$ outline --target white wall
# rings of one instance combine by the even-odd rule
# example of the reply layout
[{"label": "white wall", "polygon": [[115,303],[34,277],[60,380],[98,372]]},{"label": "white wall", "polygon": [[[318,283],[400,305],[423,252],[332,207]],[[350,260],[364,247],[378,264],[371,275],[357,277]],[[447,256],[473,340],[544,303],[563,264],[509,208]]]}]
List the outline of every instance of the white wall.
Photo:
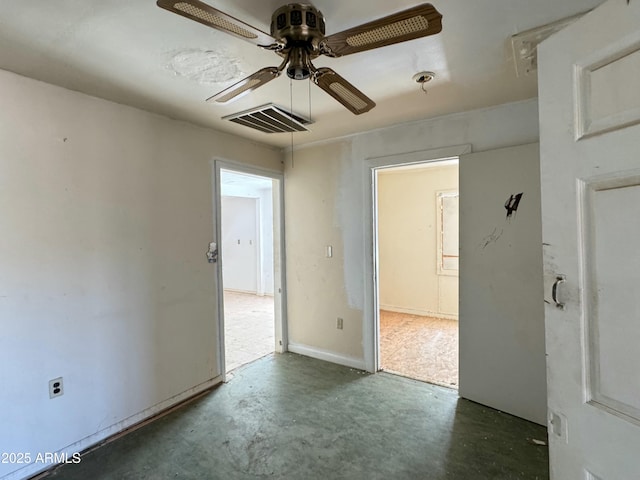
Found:
[{"label": "white wall", "polygon": [[[234,197],[241,198],[253,198],[258,202],[259,224],[259,260],[260,264],[257,291],[257,295],[274,295],[274,230],[275,226],[274,217],[274,197],[277,184],[275,180],[271,180],[271,185],[267,188],[258,187],[248,184],[244,185],[240,184],[228,185],[222,185],[222,195],[230,198]],[[235,289],[234,287],[227,285],[225,280],[225,288]],[[225,227],[223,223],[222,230],[223,236],[225,232]],[[229,262],[227,259],[222,262],[227,266]]]},{"label": "white wall", "polygon": [[[264,188],[259,190],[260,227],[260,260],[261,282],[260,288],[258,292],[259,295],[274,295],[274,274],[275,270],[274,259],[274,231],[276,227],[274,220],[274,195],[278,185],[273,185],[269,188]],[[271,183],[276,184],[275,180]]]},{"label": "white wall", "polygon": [[[220,372],[217,364],[214,266],[206,263],[205,252],[212,237],[213,219],[210,160],[217,156],[280,170],[281,152],[234,137],[122,106],[0,71],[0,215],[2,230],[0,237],[0,396],[0,452],[28,452],[77,451],[216,381]],[[21,478],[47,466],[0,465],[0,478]],[[65,395],[54,399],[48,398],[48,380],[64,376]]]},{"label": "white wall", "polygon": [[[312,346],[315,352],[326,352],[330,358],[343,363],[357,361],[350,365],[362,367],[363,349],[362,313],[361,306],[350,304],[344,268],[346,263],[344,238],[339,216],[343,213],[338,209],[339,181],[341,174],[341,162],[349,160],[351,144],[347,140],[296,151],[294,167],[285,172],[285,220],[286,242],[287,302],[290,350],[301,353],[314,354],[305,349]],[[343,318],[343,330],[336,330],[337,317]],[[357,205],[341,205],[344,209],[354,209],[356,214],[360,213]],[[332,246],[333,255],[330,259],[326,257],[326,246]]]},{"label": "white wall", "polygon": [[[370,159],[424,151],[465,144],[470,144],[475,152],[538,141],[537,103],[535,99],[501,106],[406,124],[297,149],[294,153],[293,167],[288,162],[285,168],[287,207],[286,211],[288,306],[290,341],[298,350],[350,365],[373,368],[374,322],[371,173],[367,165]],[[324,254],[326,245],[334,245],[334,257],[328,260]],[[336,328],[337,316],[344,318],[344,331]]]},{"label": "white wall", "polygon": [[245,197],[222,196],[221,201],[222,244],[220,252],[223,269],[223,282],[225,290],[231,290],[256,294],[258,289],[258,263],[259,259],[258,248],[259,229],[258,212],[258,199]]},{"label": "white wall", "polygon": [[458,191],[458,165],[436,167],[431,166],[406,169],[383,169],[379,171],[377,184],[378,214],[379,300],[380,308],[384,310],[428,316],[458,318],[458,275],[438,273],[438,221],[439,209],[437,196],[440,191]]}]

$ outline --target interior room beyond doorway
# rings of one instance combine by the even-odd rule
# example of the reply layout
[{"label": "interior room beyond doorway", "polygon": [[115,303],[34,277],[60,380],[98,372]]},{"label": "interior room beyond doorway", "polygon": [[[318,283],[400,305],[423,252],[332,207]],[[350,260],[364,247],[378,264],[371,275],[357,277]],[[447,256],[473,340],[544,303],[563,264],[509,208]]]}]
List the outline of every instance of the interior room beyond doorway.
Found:
[{"label": "interior room beyond doorway", "polygon": [[221,252],[223,268],[225,363],[228,372],[275,351],[274,258],[273,179],[221,169]]},{"label": "interior room beyond doorway", "polygon": [[379,368],[388,372],[452,388],[458,387],[458,162],[454,158],[449,160],[380,169],[376,170],[378,295],[379,311]]}]

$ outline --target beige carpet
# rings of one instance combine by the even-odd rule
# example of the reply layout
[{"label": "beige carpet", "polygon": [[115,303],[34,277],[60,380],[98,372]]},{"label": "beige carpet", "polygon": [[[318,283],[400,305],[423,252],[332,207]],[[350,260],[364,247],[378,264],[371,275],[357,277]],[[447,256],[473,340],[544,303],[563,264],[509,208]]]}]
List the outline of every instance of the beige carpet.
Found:
[{"label": "beige carpet", "polygon": [[259,296],[251,294],[224,291],[225,326],[225,349],[226,371],[229,372],[238,367],[251,362],[268,354],[274,352],[275,346],[274,323],[274,299],[270,296]]},{"label": "beige carpet", "polygon": [[457,389],[458,383],[458,321],[383,311],[380,311],[380,363],[382,370],[423,381]]}]

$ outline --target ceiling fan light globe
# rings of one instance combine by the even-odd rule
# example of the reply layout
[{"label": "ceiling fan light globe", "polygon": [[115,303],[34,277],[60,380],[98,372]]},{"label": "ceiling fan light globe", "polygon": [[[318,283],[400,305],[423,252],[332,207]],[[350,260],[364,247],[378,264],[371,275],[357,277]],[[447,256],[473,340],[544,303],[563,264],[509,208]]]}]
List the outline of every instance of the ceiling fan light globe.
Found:
[{"label": "ceiling fan light globe", "polygon": [[296,80],[303,80],[309,78],[312,69],[311,64],[311,59],[309,53],[305,47],[297,47],[291,49],[288,55],[288,64],[286,71],[289,78]]},{"label": "ceiling fan light globe", "polygon": [[300,66],[292,67],[290,66],[287,70],[287,74],[289,78],[296,80],[303,80],[309,78],[310,74],[309,69]]}]

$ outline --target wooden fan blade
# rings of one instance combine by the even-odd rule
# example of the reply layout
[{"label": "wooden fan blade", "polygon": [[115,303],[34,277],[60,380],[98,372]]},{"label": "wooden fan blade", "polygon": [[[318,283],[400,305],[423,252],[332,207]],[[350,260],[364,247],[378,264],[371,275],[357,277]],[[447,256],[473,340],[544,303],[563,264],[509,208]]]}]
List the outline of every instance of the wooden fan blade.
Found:
[{"label": "wooden fan blade", "polygon": [[207,101],[214,101],[218,103],[227,103],[231,101],[239,99],[242,96],[262,86],[280,75],[281,70],[276,67],[267,67],[262,69],[222,91],[207,99]]},{"label": "wooden fan blade", "polygon": [[439,33],[442,28],[441,22],[442,16],[432,5],[427,3],[412,8],[326,37],[320,44],[321,51],[326,55],[336,57],[355,53]]},{"label": "wooden fan blade", "polygon": [[323,67],[316,70],[313,76],[313,82],[343,105],[353,113],[357,115],[364,113],[374,108],[376,104],[363,93],[330,68]]},{"label": "wooden fan blade", "polygon": [[277,41],[272,37],[266,33],[202,2],[198,0],[158,0],[157,5],[162,8],[195,21],[210,27],[227,33],[261,46],[267,46],[276,45]]}]

